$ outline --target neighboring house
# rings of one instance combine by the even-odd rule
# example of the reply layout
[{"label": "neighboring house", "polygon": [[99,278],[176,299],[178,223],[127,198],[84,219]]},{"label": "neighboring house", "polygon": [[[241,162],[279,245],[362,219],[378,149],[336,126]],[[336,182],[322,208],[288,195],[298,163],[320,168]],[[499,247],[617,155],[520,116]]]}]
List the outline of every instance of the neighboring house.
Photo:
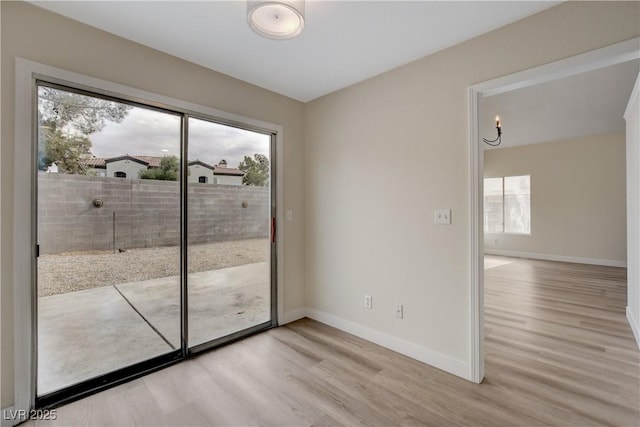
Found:
[{"label": "neighboring house", "polygon": [[242,185],[245,173],[237,168],[228,168],[226,160],[221,160],[219,164],[214,167],[214,183],[224,185]]},{"label": "neighboring house", "polygon": [[203,162],[199,160],[195,160],[188,163],[189,172],[188,179],[188,183],[215,183],[214,177],[214,173],[215,167]]},{"label": "neighboring house", "polygon": [[[154,156],[134,156],[127,154],[126,155],[112,158],[101,158],[93,157],[83,161],[87,169],[87,174],[96,176],[126,178],[138,178],[140,171],[159,167],[162,157]],[[242,180],[245,173],[237,168],[228,168],[226,160],[222,160],[219,164],[213,166],[199,160],[188,162],[189,174],[188,183],[204,183],[226,185],[242,185]]]},{"label": "neighboring house", "polygon": [[86,168],[87,175],[105,177],[138,178],[139,171],[147,169],[151,167],[159,167],[159,160],[150,161],[151,157],[147,156],[132,156],[127,154],[123,156],[111,158],[102,158],[94,157],[82,160]]},{"label": "neighboring house", "polygon": [[92,157],[87,159],[83,159],[82,162],[86,167],[87,175],[94,176],[99,176],[106,177],[106,168],[105,159],[96,157]]},{"label": "neighboring house", "polygon": [[[140,375],[191,353],[188,327],[208,327],[191,321],[177,337],[179,349],[160,356],[148,341],[132,341],[133,325],[120,333],[95,336],[70,353],[119,351],[135,357],[139,364],[98,377],[73,388],[42,395],[40,368],[54,365],[40,359],[38,328],[69,333],[39,314],[48,296],[37,305],[37,268],[48,268],[44,258],[36,259],[34,241],[40,238],[38,197],[57,198],[56,193],[39,193],[34,177],[34,130],[39,125],[34,80],[57,82],[102,96],[113,92],[114,100],[138,100],[141,107],[164,105],[188,124],[192,113],[277,133],[278,163],[277,211],[287,215],[268,218],[275,244],[269,244],[277,270],[267,263],[277,316],[271,323],[285,326],[244,342],[201,355],[194,372],[190,362],[144,377],[145,388],[131,384],[106,391],[110,405],[95,411],[100,394],[59,410],[57,423],[70,424],[78,414],[92,424],[219,422],[281,424],[325,423],[390,425],[410,421],[438,424],[610,424],[638,426],[638,349],[626,324],[632,324],[640,338],[640,276],[628,275],[628,285],[637,291],[625,298],[623,286],[595,288],[589,274],[577,274],[574,263],[563,268],[568,275],[587,284],[589,296],[605,295],[609,299],[587,306],[583,294],[568,302],[560,291],[573,288],[561,273],[551,275],[545,267],[522,274],[524,296],[514,296],[515,281],[502,275],[502,290],[483,292],[482,258],[483,238],[479,211],[483,152],[472,138],[480,109],[497,93],[485,89],[507,90],[600,67],[638,55],[640,1],[579,2],[537,3],[535,15],[510,15],[504,27],[494,28],[502,14],[483,9],[489,4],[434,3],[433,12],[448,10],[455,22],[430,26],[428,13],[418,14],[399,38],[408,53],[398,66],[392,55],[404,49],[374,49],[385,66],[368,70],[356,84],[337,82],[355,71],[347,62],[322,79],[315,80],[293,66],[276,73],[278,94],[261,83],[275,71],[252,65],[253,83],[242,81],[230,48],[209,68],[191,63],[196,45],[181,25],[148,31],[145,40],[159,42],[155,48],[124,32],[104,32],[92,18],[80,23],[80,16],[111,17],[101,28],[118,28],[117,4],[53,2],[0,1],[2,52],[1,222],[1,392],[2,427],[24,420],[35,406],[112,385],[105,381]],[[633,163],[627,163],[630,216],[608,202],[599,205],[611,224],[632,220],[637,233],[626,235],[638,249],[639,103],[630,111]],[[339,28],[331,11],[321,15],[329,20],[331,37],[307,37],[285,42],[254,39],[266,58],[284,54],[283,43],[297,45],[290,60],[300,65],[298,53],[316,49],[320,40],[329,42],[328,56],[336,53],[335,33],[370,39],[347,15],[347,26]],[[100,211],[88,198],[60,224],[57,232],[77,235],[73,221],[98,215],[105,223],[94,231],[119,238],[136,223],[123,224],[108,202]],[[104,318],[105,329],[116,325],[106,300],[86,303],[64,305],[75,316],[77,308]],[[522,301],[543,299],[528,279],[538,273],[554,296],[541,303],[539,311],[523,308]],[[221,217],[242,219],[255,202],[220,206]],[[575,151],[568,150],[570,160],[551,157],[566,179],[574,182]],[[245,20],[237,19],[237,33],[226,28],[225,47],[244,44]],[[151,4],[137,9],[154,25],[172,13]],[[561,225],[581,222],[586,210],[570,216],[552,207],[550,221]],[[558,185],[545,166],[543,180],[532,184],[534,207],[536,193]],[[454,220],[448,225],[434,224],[432,212],[450,207]],[[174,259],[188,279],[187,245],[182,245]],[[532,123],[532,129],[543,138],[553,124],[564,124],[564,116],[551,123]],[[385,349],[366,346],[361,337],[406,355],[392,361]],[[166,48],[173,29],[187,40],[184,47]],[[376,2],[345,11],[367,19]],[[533,223],[533,233],[547,234],[562,246],[563,237]],[[174,203],[185,215],[173,229],[189,231],[189,211]],[[602,187],[582,181],[578,191],[588,197]],[[432,38],[416,36],[414,24],[437,30]],[[188,320],[191,316],[183,298],[170,303]],[[494,319],[485,338],[481,328],[485,312]],[[628,253],[628,267],[638,269],[637,251]],[[554,329],[554,335],[528,328],[544,324]],[[74,317],[73,334],[89,331]],[[492,269],[497,277],[521,262]],[[229,317],[248,317],[232,303]],[[302,95],[292,93],[296,78],[304,84]],[[211,367],[220,353],[232,363]],[[501,2],[505,14],[521,2]],[[135,21],[134,11],[124,5],[122,14]],[[486,366],[487,380],[481,354],[496,358]],[[70,267],[60,281],[78,277]],[[362,305],[365,295],[374,298],[370,309]],[[67,365],[71,373],[93,367]],[[589,266],[614,276],[610,267]],[[385,4],[377,16],[395,12]],[[511,176],[514,172],[497,170],[493,176]],[[242,372],[226,372],[227,367],[242,366]],[[52,12],[65,8],[71,19]],[[413,7],[420,2],[387,2]],[[180,388],[165,385],[180,377]],[[225,374],[220,384],[210,372]],[[472,103],[476,89],[483,104]],[[201,43],[214,58],[211,43]],[[445,40],[444,46],[420,44]],[[574,195],[566,192],[560,196],[570,202]],[[124,65],[135,60],[135,73]],[[264,354],[254,353],[257,339]],[[329,324],[317,326],[306,316]],[[632,54],[620,47],[635,44]],[[421,361],[440,369],[421,368]],[[193,354],[210,346],[195,346]],[[601,170],[600,159],[590,167]]]},{"label": "neighboring house", "polygon": [[152,168],[156,168],[160,166],[161,157],[145,156],[132,156],[127,154],[119,157],[105,159],[106,167],[106,177],[131,178],[139,178],[139,172]]},{"label": "neighboring house", "polygon": [[199,160],[188,162],[189,170],[189,174],[188,183],[210,183],[224,185],[242,185],[242,180],[245,173],[237,168],[228,168],[226,160],[221,160],[219,164],[212,166]]},{"label": "neighboring house", "polygon": [[111,158],[102,158],[94,157],[82,160],[86,167],[87,175],[107,177],[132,178],[139,178],[139,172],[147,169],[160,167],[160,162],[163,157],[151,156],[142,156],[138,155],[134,156],[128,154]]}]

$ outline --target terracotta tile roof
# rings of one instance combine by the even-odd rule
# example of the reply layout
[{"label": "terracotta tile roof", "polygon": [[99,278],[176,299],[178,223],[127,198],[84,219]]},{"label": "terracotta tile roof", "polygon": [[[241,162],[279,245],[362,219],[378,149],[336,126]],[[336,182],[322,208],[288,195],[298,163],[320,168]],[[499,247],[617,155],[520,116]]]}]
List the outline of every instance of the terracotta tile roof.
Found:
[{"label": "terracotta tile roof", "polygon": [[151,156],[147,156],[138,155],[134,156],[131,156],[143,161],[147,163],[149,167],[160,167],[160,162],[163,157]]},{"label": "terracotta tile roof", "polygon": [[94,158],[83,159],[82,161],[86,166],[96,168],[106,168],[105,158],[101,158],[93,157]]},{"label": "terracotta tile roof", "polygon": [[239,176],[243,176],[246,174],[241,170],[234,168],[222,167],[218,165],[217,165],[215,166],[214,167],[214,175],[226,175]]},{"label": "terracotta tile roof", "polygon": [[[94,157],[82,160],[84,164],[89,167],[102,169],[106,168],[106,163],[126,159],[137,160],[141,163],[145,164],[150,168],[160,167],[161,157],[155,156],[131,155],[127,155],[109,158],[102,158]],[[213,170],[215,175],[240,176],[246,175],[243,171],[236,168],[230,168],[217,165],[212,166],[199,160],[197,160],[188,162],[188,165],[198,164]]]}]

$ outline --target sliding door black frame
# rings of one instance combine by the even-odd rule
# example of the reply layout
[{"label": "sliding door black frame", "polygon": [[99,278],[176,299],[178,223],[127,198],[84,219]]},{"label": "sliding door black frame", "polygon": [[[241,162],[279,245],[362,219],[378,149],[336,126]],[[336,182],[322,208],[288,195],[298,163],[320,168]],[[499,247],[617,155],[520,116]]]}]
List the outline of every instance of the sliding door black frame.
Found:
[{"label": "sliding door black frame", "polygon": [[[36,76],[33,81],[33,113],[34,120],[32,134],[32,190],[33,203],[32,222],[34,255],[32,259],[33,283],[32,282],[33,308],[32,352],[33,388],[34,392],[33,405],[35,409],[56,407],[124,383],[183,361],[193,356],[239,340],[273,327],[277,326],[277,240],[275,236],[276,228],[271,229],[270,240],[270,279],[271,293],[270,320],[212,341],[197,345],[190,348],[188,344],[188,289],[187,238],[188,216],[187,212],[188,186],[188,117],[201,118],[219,124],[270,135],[270,213],[275,226],[276,212],[276,133],[267,129],[260,129],[238,122],[234,122],[171,106],[132,97],[122,94],[116,94],[44,76]],[[181,117],[180,170],[180,319],[181,342],[180,348],[138,363],[133,364],[43,395],[38,395],[37,387],[38,365],[38,338],[37,334],[38,310],[37,268],[38,246],[37,236],[38,218],[38,188],[37,184],[38,162],[38,86],[44,86],[124,104],[170,114]]]}]

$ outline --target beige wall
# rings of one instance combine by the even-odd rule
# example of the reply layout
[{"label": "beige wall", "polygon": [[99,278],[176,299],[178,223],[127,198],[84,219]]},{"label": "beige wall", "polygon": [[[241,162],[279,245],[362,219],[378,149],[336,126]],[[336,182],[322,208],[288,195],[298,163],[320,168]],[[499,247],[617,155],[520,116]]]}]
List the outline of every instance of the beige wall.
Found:
[{"label": "beige wall", "polygon": [[[286,310],[293,310],[305,301],[308,308],[405,342],[408,352],[425,349],[438,357],[469,363],[469,174],[467,136],[467,85],[501,76],[602,47],[640,35],[640,5],[636,2],[604,3],[565,3],[503,28],[311,102],[302,111],[301,104],[24,4],[2,2],[2,200],[11,200],[13,181],[13,58],[17,56],[266,121],[282,124],[285,128],[285,209],[294,209],[294,222],[286,223],[285,252]],[[12,347],[11,264],[12,212],[5,202],[2,206],[2,319],[3,407],[11,403],[12,371]],[[453,222],[449,227],[433,225],[433,209],[452,208]],[[405,304],[405,319],[393,319],[393,303]],[[361,303],[365,292],[373,296],[373,310],[365,310]]]},{"label": "beige wall", "polygon": [[[5,398],[5,389],[4,380],[2,372],[4,364],[3,363],[3,358],[1,348],[4,344],[3,337],[4,333],[3,318],[3,310],[2,306],[3,302],[2,279],[2,269],[1,260],[3,259],[2,254],[2,246],[1,242],[5,241],[2,237],[3,211],[3,206],[2,197],[0,197],[0,410],[5,409],[5,403],[13,399]],[[2,150],[0,150],[0,195],[2,195],[2,163],[3,161]],[[2,9],[0,6],[0,48],[2,45]],[[1,83],[3,74],[2,67],[0,67],[0,81]],[[0,135],[2,135],[2,120],[0,119]],[[0,118],[2,117],[2,104],[0,101]],[[0,86],[0,96],[3,92]]]},{"label": "beige wall", "polygon": [[243,177],[242,176],[220,175],[215,175],[215,177],[218,181],[216,182],[221,185],[242,185],[242,181]]},{"label": "beige wall", "polygon": [[188,181],[191,183],[199,183],[199,177],[204,176],[207,178],[207,183],[214,184],[214,177],[213,170],[205,167],[198,164],[188,166],[189,172]]},{"label": "beige wall", "polygon": [[626,261],[626,230],[625,135],[621,133],[585,137],[520,147],[486,150],[484,154],[484,177],[531,175],[531,235],[485,233],[485,250],[489,253],[526,253],[545,256],[550,259],[573,258],[577,261],[600,263],[607,265],[624,265]]},{"label": "beige wall", "polygon": [[126,178],[133,179],[138,179],[140,172],[148,169],[147,165],[130,160],[121,160],[117,161],[110,162],[106,164],[106,177],[115,177],[115,172],[123,172],[126,174]]},{"label": "beige wall", "polygon": [[[634,38],[640,34],[640,4],[636,2],[567,2],[492,32],[334,93],[307,104],[305,133],[306,269],[306,305],[333,320],[358,327],[367,333],[375,331],[410,344],[413,350],[439,361],[442,365],[470,362],[469,271],[470,235],[467,86]],[[452,208],[452,225],[433,225],[434,209]],[[400,320],[394,318],[394,303],[403,303],[405,318]],[[373,310],[363,309],[364,294],[373,296]],[[332,173],[325,173],[328,164]]]},{"label": "beige wall", "polygon": [[282,125],[284,129],[284,138],[283,167],[284,184],[283,207],[295,211],[294,221],[284,223],[284,309],[288,311],[302,306],[304,297],[303,274],[304,247],[303,242],[304,222],[303,178],[303,105],[298,102],[98,30],[21,2],[0,2],[1,11],[2,124],[0,165],[2,205],[1,224],[2,240],[1,281],[2,307],[2,408],[13,403],[13,298],[12,285],[14,280],[12,266],[13,213],[12,208],[14,167],[28,167],[13,164],[14,148],[14,58],[19,57],[79,73],[256,119]]},{"label": "beige wall", "polygon": [[627,317],[633,329],[636,340],[640,347],[640,74],[637,79],[625,113],[626,125],[626,160],[627,194],[627,228],[628,232],[627,251],[627,278]]}]

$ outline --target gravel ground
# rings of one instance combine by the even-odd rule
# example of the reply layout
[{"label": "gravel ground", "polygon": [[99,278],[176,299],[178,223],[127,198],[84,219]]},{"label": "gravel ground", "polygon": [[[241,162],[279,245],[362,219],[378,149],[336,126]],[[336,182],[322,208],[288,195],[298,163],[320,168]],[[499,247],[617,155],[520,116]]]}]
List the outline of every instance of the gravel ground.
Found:
[{"label": "gravel ground", "polygon": [[[45,296],[99,287],[179,275],[179,247],[159,247],[154,248],[129,249],[124,252],[115,254],[111,251],[99,251],[66,253],[51,255],[41,255],[38,259],[38,296]],[[268,239],[251,239],[245,240],[212,243],[190,246],[188,252],[189,272],[200,272],[264,261],[268,261],[270,243]]]}]

